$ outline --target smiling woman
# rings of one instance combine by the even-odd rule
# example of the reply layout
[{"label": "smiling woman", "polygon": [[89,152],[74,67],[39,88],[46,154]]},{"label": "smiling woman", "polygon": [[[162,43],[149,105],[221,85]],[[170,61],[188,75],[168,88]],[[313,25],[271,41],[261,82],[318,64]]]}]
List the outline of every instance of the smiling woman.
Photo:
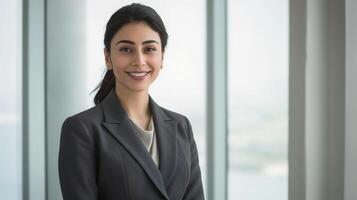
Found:
[{"label": "smiling woman", "polygon": [[163,56],[159,34],[153,30],[144,22],[131,22],[120,29],[112,39],[111,46],[112,51],[105,50],[106,64],[109,70],[112,70],[116,78],[116,89],[117,93],[123,93],[131,91],[129,90],[136,91],[147,90],[149,85],[156,79],[161,69]]},{"label": "smiling woman", "polygon": [[148,89],[158,76],[161,68],[168,36],[161,18],[152,8],[139,4],[131,4],[120,9],[112,15],[107,24],[104,41],[105,46],[104,52],[107,69],[105,76],[94,99],[95,106],[83,112],[67,118],[62,127],[59,156],[59,174],[61,187],[64,200],[127,199],[168,199],[173,200],[186,199],[199,200],[204,199],[197,149],[190,123],[185,116],[168,110],[157,105],[149,94]]}]

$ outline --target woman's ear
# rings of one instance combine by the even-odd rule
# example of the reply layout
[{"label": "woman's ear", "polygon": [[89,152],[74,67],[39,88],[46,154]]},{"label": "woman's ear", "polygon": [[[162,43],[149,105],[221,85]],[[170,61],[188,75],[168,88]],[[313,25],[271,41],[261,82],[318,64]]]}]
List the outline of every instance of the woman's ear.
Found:
[{"label": "woman's ear", "polygon": [[104,50],[105,62],[108,70],[111,70],[112,68],[110,58],[110,53],[105,47]]}]

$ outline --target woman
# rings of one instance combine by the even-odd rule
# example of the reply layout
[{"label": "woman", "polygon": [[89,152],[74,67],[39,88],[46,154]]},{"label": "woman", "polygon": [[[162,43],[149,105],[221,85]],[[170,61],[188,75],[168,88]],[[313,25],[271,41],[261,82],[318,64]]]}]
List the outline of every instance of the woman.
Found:
[{"label": "woman", "polygon": [[177,200],[182,199],[199,200],[204,199],[197,150],[193,137],[191,125],[186,117],[158,106],[148,94],[148,88],[157,77],[162,67],[164,52],[168,37],[163,23],[160,17],[152,8],[139,4],[132,4],[121,8],[115,12],[107,23],[104,41],[105,46],[104,53],[107,67],[107,71],[94,100],[96,106],[66,119],[62,127],[59,156],[59,173],[62,192],[64,200],[99,200],[140,199],[155,200],[164,199]]}]

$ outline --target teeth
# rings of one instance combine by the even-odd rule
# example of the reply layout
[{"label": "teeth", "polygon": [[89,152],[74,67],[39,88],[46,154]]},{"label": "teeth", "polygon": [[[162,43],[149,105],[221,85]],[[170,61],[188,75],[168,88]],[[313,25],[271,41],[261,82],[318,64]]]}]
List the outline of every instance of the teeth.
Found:
[{"label": "teeth", "polygon": [[144,76],[149,72],[128,72],[129,74],[130,75],[138,77]]}]

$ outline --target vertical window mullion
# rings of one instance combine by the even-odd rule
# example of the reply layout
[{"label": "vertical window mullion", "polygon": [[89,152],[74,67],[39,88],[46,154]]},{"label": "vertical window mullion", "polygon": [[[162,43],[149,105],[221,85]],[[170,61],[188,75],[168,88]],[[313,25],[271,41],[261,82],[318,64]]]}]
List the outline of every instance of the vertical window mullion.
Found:
[{"label": "vertical window mullion", "polygon": [[46,150],[45,145],[45,0],[23,0],[23,24],[23,42],[24,46],[23,51],[23,106],[23,165],[23,200],[45,200],[46,191],[45,176],[46,178],[45,157]]},{"label": "vertical window mullion", "polygon": [[208,0],[207,3],[207,185],[207,200],[223,200],[227,199],[227,23],[226,0]]}]

